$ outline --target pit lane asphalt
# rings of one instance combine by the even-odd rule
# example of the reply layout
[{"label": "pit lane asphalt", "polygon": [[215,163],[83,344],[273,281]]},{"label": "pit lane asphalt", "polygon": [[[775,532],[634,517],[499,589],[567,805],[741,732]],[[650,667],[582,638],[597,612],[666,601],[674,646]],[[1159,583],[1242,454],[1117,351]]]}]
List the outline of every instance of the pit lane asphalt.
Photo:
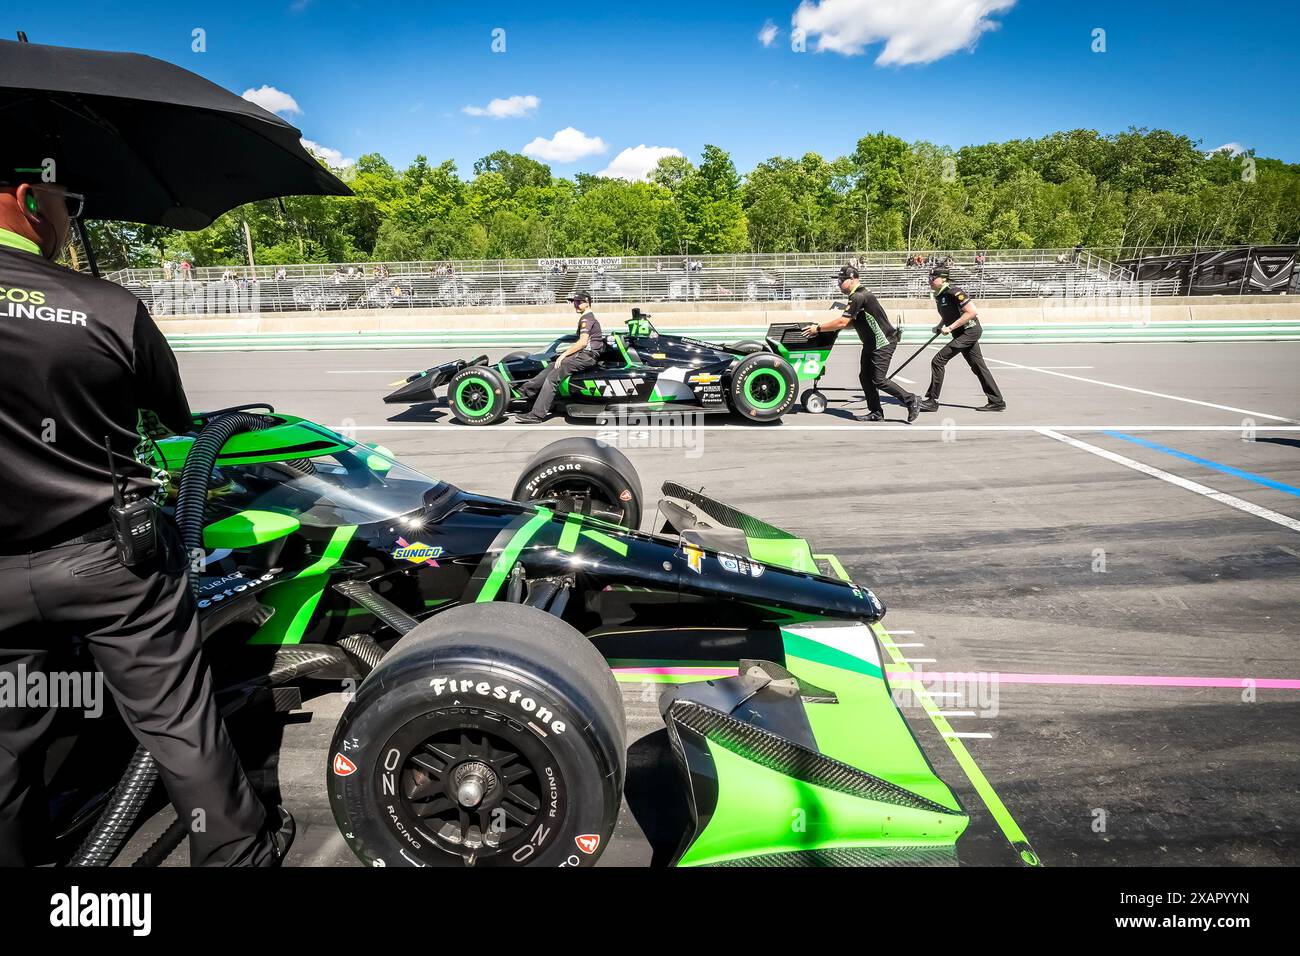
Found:
[{"label": "pit lane asphalt", "polygon": [[[933,674],[990,674],[977,705],[942,703],[960,738],[1046,864],[1294,864],[1300,860],[1300,529],[1275,520],[1300,522],[1300,343],[989,346],[985,352],[1010,406],[1001,416],[974,412],[983,399],[964,361],[950,363],[942,410],[907,428],[901,408],[887,404],[887,426],[854,422],[844,403],[858,398],[856,347],[837,347],[825,385],[832,407],[822,416],[793,412],[779,425],[753,426],[727,416],[705,418],[705,429],[635,429],[622,435],[624,450],[640,471],[648,501],[668,477],[698,487],[840,556],[853,578],[874,588],[890,608],[885,623],[908,657]],[[391,381],[458,355],[434,350],[182,353],[181,369],[195,409],[262,401],[382,444],[415,467],[471,490],[506,495],[526,459],[549,440],[599,430],[587,422],[469,428],[455,424],[444,406],[415,412],[380,402]],[[258,773],[265,784],[277,786],[300,823],[291,865],[354,864],[334,825],[325,794],[326,747],[343,704],[339,694],[324,694],[284,721],[279,756]],[[632,754],[628,785],[647,788],[663,807],[662,821],[625,811],[602,864],[650,863],[661,836],[681,814],[676,773],[664,748],[654,696],[625,683]],[[958,850],[963,863],[1016,863],[991,814],[920,706],[904,710],[935,768],[961,796],[973,821]],[[122,858],[131,860],[167,822],[162,813],[144,827]],[[928,354],[902,373],[921,392],[928,378]],[[1048,429],[1087,446],[1070,445],[1039,429]],[[1222,494],[1196,493],[1178,478]]]}]

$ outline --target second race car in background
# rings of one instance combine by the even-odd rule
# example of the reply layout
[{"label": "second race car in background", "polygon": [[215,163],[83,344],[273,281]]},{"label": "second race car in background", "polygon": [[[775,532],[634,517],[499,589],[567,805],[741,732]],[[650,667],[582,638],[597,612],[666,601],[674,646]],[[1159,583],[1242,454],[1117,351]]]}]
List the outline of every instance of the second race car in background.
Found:
[{"label": "second race car in background", "polygon": [[[596,366],[561,380],[557,403],[568,416],[593,418],[612,412],[686,411],[696,413],[737,413],[751,421],[777,421],[799,401],[807,412],[821,413],[826,407],[825,397],[817,388],[836,338],[836,331],[805,338],[798,323],[772,324],[764,340],[723,345],[659,332],[637,308],[624,331],[611,332]],[[485,355],[448,362],[414,374],[384,399],[385,403],[412,405],[437,402],[437,390],[446,385],[446,400],[455,418],[466,425],[489,425],[501,420],[521,396],[520,386],[552,364],[577,336],[560,336],[540,353],[512,352],[494,364]]]}]

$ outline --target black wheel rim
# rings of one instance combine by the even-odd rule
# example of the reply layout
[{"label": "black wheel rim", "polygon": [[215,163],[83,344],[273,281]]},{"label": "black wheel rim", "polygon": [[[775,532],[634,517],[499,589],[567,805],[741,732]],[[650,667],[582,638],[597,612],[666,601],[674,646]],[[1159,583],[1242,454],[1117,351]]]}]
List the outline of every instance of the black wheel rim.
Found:
[{"label": "black wheel rim", "polygon": [[417,719],[398,732],[383,749],[375,779],[381,807],[388,809],[388,826],[423,863],[490,865],[526,864],[546,846],[539,834],[552,834],[563,820],[566,792],[555,761],[531,731],[508,717],[477,709],[455,708]]},{"label": "black wheel rim", "polygon": [[464,384],[457,394],[458,402],[463,410],[475,417],[479,417],[489,409],[492,403],[492,396],[486,385],[481,380],[473,379]]}]

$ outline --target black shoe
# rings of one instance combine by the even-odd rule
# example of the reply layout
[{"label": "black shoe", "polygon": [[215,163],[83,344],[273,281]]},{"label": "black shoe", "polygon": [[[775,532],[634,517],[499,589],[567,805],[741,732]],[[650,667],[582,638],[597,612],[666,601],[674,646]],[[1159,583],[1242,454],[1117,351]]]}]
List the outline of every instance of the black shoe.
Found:
[{"label": "black shoe", "polygon": [[907,419],[908,423],[914,422],[918,417],[921,410],[921,399],[914,395],[907,404],[908,412]]},{"label": "black shoe", "polygon": [[920,401],[918,407],[920,411],[927,412],[934,412],[938,410],[938,404],[936,400],[927,397]]},{"label": "black shoe", "polygon": [[277,809],[280,822],[279,828],[270,834],[272,854],[267,863],[268,866],[277,867],[281,866],[294,840],[296,833],[296,825],[293,817],[286,808],[280,805]]},{"label": "black shoe", "polygon": [[547,420],[543,417],[531,413],[520,414],[515,416],[515,421],[519,423],[530,424],[540,424]]},{"label": "black shoe", "polygon": [[860,420],[871,422],[876,422],[885,420],[882,412],[871,411]]},{"label": "black shoe", "polygon": [[997,403],[989,402],[989,403],[974,410],[984,412],[1000,412],[1005,411],[1007,407],[1005,403]]}]

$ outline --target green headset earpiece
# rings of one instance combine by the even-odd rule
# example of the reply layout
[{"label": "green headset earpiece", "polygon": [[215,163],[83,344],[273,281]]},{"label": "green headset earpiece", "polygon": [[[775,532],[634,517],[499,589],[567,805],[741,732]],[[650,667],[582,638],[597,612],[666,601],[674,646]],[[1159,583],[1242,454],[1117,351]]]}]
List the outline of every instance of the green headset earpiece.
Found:
[{"label": "green headset earpiece", "polygon": [[38,203],[33,191],[29,190],[27,194],[26,205],[28,211],[34,214],[38,212]]}]

